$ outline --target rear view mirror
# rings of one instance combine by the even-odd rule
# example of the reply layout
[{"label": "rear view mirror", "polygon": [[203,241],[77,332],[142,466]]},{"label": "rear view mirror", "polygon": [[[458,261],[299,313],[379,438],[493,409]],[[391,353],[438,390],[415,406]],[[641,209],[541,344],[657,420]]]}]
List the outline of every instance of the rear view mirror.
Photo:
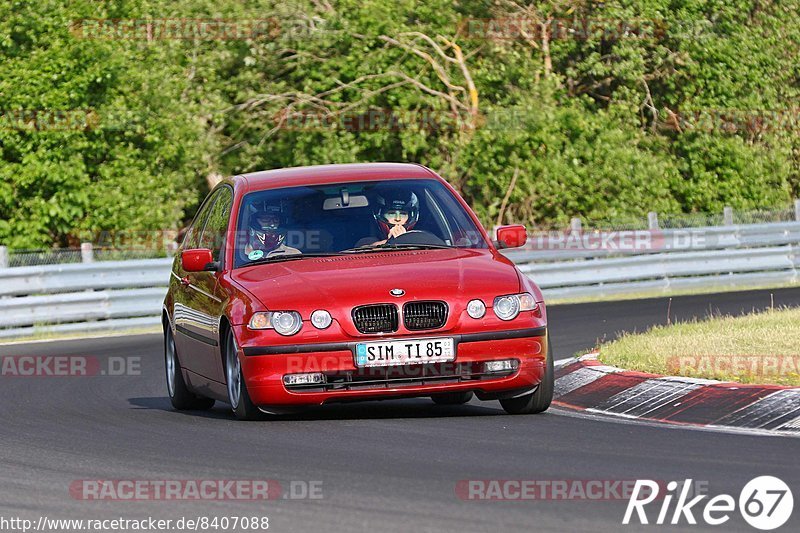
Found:
[{"label": "rear view mirror", "polygon": [[514,248],[524,246],[527,241],[527,232],[524,225],[510,225],[497,228],[497,244],[499,248]]},{"label": "rear view mirror", "polygon": [[339,197],[327,198],[323,204],[323,210],[327,211],[341,209],[365,207],[369,206],[369,202],[366,196],[362,195],[346,195],[345,199]]}]

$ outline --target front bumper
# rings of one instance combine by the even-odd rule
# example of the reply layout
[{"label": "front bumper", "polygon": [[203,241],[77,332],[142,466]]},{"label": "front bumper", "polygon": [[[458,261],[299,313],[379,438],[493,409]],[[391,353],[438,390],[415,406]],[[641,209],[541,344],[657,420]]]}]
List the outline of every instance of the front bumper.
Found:
[{"label": "front bumper", "polygon": [[[353,351],[356,343],[361,341],[270,346],[246,345],[240,348],[242,371],[249,395],[254,404],[264,407],[279,406],[318,405],[332,402],[422,396],[445,392],[474,391],[481,398],[486,399],[512,396],[532,390],[541,382],[546,368],[547,340],[545,327],[440,336],[454,338],[456,343],[456,360],[451,363],[360,369],[355,366]],[[285,374],[321,372],[327,377],[327,384],[288,389],[282,380]],[[485,361],[516,359],[519,363],[517,370],[501,374],[487,374],[481,370]]]}]

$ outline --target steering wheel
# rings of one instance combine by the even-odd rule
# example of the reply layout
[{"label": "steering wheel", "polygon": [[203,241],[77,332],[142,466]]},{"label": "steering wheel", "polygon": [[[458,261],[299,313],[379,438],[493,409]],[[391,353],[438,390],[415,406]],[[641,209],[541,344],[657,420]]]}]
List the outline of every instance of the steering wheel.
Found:
[{"label": "steering wheel", "polygon": [[446,246],[445,242],[434,234],[424,230],[411,230],[396,237],[392,237],[387,240],[386,244],[389,245],[399,244],[408,245],[431,245]]}]

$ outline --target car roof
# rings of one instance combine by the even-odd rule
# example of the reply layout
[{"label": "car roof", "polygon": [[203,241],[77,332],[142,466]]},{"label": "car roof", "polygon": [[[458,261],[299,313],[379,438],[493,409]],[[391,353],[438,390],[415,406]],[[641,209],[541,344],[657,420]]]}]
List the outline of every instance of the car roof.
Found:
[{"label": "car roof", "polygon": [[419,164],[401,163],[357,163],[353,164],[338,164],[285,168],[248,173],[233,177],[234,181],[244,181],[246,191],[260,190],[285,187],[309,185],[321,185],[346,181],[372,181],[410,179],[441,179],[429,169]]}]

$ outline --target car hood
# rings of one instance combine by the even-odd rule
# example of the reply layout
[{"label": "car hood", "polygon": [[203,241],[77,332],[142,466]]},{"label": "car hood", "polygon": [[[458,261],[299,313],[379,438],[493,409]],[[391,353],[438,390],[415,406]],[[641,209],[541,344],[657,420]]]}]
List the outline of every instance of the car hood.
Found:
[{"label": "car hood", "polygon": [[393,301],[391,289],[402,289],[406,294],[397,301],[440,299],[452,301],[483,297],[489,306],[494,296],[519,292],[520,284],[516,269],[511,261],[499,254],[494,255],[488,250],[448,249],[444,250],[411,250],[314,258],[259,265],[233,270],[232,279],[255,296],[268,310],[297,310],[304,314],[323,307],[328,309],[353,307],[357,305]]}]

